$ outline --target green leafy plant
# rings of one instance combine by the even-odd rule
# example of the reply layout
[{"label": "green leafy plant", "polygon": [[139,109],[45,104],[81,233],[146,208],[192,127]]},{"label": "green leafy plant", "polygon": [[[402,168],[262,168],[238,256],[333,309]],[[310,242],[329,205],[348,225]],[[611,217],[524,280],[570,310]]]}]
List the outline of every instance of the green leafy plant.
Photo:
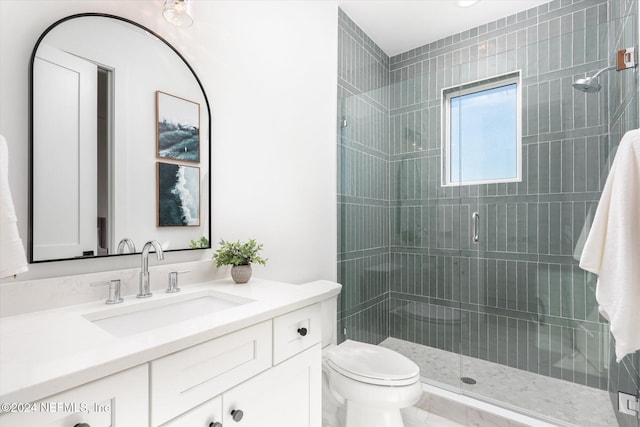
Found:
[{"label": "green leafy plant", "polygon": [[262,258],[258,255],[259,251],[263,249],[263,244],[258,244],[254,239],[250,239],[246,242],[242,243],[240,241],[234,242],[221,240],[220,245],[221,247],[216,250],[212,258],[216,261],[216,267],[220,267],[226,265],[238,266],[243,265],[258,264],[265,265],[268,259]]},{"label": "green leafy plant", "polygon": [[189,243],[190,248],[195,249],[204,248],[208,248],[209,246],[209,240],[204,236],[197,240],[190,240],[190,245]]}]

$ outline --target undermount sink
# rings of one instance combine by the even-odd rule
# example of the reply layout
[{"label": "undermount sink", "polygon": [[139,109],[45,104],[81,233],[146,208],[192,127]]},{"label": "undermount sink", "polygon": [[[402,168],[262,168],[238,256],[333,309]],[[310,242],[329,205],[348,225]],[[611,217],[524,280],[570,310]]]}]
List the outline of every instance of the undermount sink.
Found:
[{"label": "undermount sink", "polygon": [[188,295],[183,295],[156,301],[152,301],[127,307],[121,307],[89,314],[84,316],[85,318],[114,336],[124,337],[159,328],[194,318],[219,312],[245,304],[253,301],[229,295],[222,296],[205,291]]}]

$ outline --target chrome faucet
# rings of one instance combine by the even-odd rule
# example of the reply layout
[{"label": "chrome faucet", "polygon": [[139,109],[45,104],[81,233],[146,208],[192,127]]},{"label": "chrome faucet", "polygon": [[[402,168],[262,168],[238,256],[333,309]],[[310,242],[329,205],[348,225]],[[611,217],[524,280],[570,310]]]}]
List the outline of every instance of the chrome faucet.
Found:
[{"label": "chrome faucet", "polygon": [[156,239],[145,243],[142,250],[141,257],[141,267],[139,287],[139,291],[136,297],[139,298],[146,298],[152,296],[150,289],[148,265],[148,258],[151,247],[155,248],[156,255],[158,260],[163,260],[164,258],[162,247]]},{"label": "chrome faucet", "polygon": [[131,253],[135,253],[136,251],[135,245],[132,239],[128,238],[124,237],[126,238],[121,239],[117,247],[117,254],[123,254],[125,246],[128,248],[128,252]]}]

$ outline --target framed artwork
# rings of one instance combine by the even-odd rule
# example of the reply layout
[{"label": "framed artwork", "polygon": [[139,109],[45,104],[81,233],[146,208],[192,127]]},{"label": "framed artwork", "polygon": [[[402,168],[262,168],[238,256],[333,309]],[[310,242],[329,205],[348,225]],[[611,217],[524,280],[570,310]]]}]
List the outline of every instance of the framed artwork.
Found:
[{"label": "framed artwork", "polygon": [[186,165],[157,162],[157,227],[200,226],[200,168]]},{"label": "framed artwork", "polygon": [[200,159],[200,137],[199,132],[200,104],[156,90],[157,153],[157,157],[198,163]]}]

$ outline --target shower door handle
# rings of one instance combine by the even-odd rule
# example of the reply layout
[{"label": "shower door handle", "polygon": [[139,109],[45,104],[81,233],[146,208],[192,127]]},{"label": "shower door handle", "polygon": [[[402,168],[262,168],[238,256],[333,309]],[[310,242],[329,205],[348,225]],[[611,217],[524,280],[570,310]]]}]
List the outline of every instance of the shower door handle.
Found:
[{"label": "shower door handle", "polygon": [[479,221],[480,217],[478,212],[474,212],[472,215],[473,229],[472,242],[475,243],[479,242],[480,239],[479,234]]}]

